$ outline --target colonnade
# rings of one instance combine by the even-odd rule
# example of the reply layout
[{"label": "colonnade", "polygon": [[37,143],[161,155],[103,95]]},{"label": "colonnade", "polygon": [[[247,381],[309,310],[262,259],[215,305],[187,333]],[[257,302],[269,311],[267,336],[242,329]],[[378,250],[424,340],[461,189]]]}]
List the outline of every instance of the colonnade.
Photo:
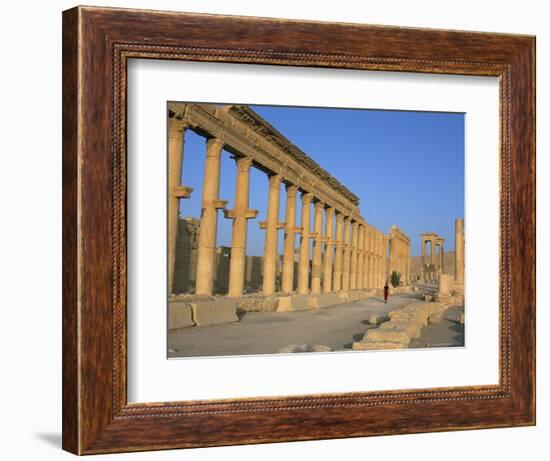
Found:
[{"label": "colonnade", "polygon": [[410,282],[410,239],[405,233],[396,226],[392,226],[391,231],[388,237],[390,250],[389,265],[389,276],[394,271],[401,274],[401,281],[404,285],[408,285]]},{"label": "colonnade", "polygon": [[[168,290],[172,293],[176,243],[180,200],[190,197],[192,189],[181,184],[181,177],[185,131],[188,127],[207,138],[196,273],[196,294],[213,295],[215,253],[219,210],[223,210],[225,218],[233,220],[229,273],[229,297],[243,296],[248,220],[257,218],[258,211],[249,208],[250,169],[254,164],[268,175],[268,187],[267,220],[258,224],[265,230],[262,295],[271,296],[277,291],[276,279],[279,260],[278,250],[279,230],[284,230],[284,237],[280,291],[284,293],[316,294],[355,289],[382,288],[386,272],[386,236],[366,222],[358,213],[358,198],[283,137],[251,110],[242,106],[234,106],[234,111],[220,109],[212,105],[188,104],[173,104],[168,123],[168,196]],[[227,210],[227,201],[219,197],[221,158],[222,150],[227,150],[234,156],[237,166],[234,208]],[[285,221],[280,223],[280,192],[283,183],[286,190]],[[300,235],[296,287],[294,287],[295,253],[295,235]],[[301,214],[299,226],[295,225],[298,193],[301,201]],[[314,208],[313,223],[310,222],[312,204]],[[286,155],[287,159],[282,166],[279,159]]]}]

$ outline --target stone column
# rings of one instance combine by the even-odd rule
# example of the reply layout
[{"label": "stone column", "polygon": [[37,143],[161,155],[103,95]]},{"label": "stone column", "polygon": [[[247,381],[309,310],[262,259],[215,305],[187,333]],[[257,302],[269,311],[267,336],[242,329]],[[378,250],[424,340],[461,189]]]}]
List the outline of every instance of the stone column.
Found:
[{"label": "stone column", "polygon": [[444,244],[445,243],[441,242],[440,247],[440,265],[441,271],[443,274],[444,270]]},{"label": "stone column", "polygon": [[347,216],[344,220],[344,248],[342,275],[342,290],[350,290],[350,276],[351,254],[351,244],[350,240],[351,222],[351,218]]},{"label": "stone column", "polygon": [[168,221],[168,294],[173,293],[173,282],[175,267],[177,234],[179,222],[179,215],[180,199],[189,198],[193,189],[192,188],[181,185],[183,157],[184,138],[186,127],[185,123],[173,117],[168,120],[168,203],[167,207]]},{"label": "stone column", "polygon": [[357,256],[357,268],[356,285],[356,289],[361,289],[363,288],[364,254],[363,248],[364,232],[365,227],[361,223],[358,228]]},{"label": "stone column", "polygon": [[301,231],[296,226],[296,204],[298,187],[294,185],[286,185],[286,201],[285,224],[283,259],[282,284],[281,288],[284,293],[292,293],[294,286],[295,243],[295,234]]},{"label": "stone column", "polygon": [[273,175],[269,177],[269,188],[267,214],[267,221],[263,223],[259,226],[266,229],[265,239],[263,265],[263,286],[262,291],[264,296],[272,296],[275,292],[278,254],[277,253],[278,230],[283,226],[279,221],[280,184],[283,178],[279,175]]},{"label": "stone column", "polygon": [[343,229],[344,217],[342,213],[338,213],[336,217],[336,236],[334,264],[333,283],[333,290],[338,291],[342,289],[342,276],[343,254]]},{"label": "stone column", "polygon": [[387,271],[387,263],[388,265],[387,256],[387,249],[388,241],[385,235],[380,235],[381,253],[381,285],[379,286],[383,287],[385,283],[388,276]]},{"label": "stone column", "polygon": [[380,242],[378,233],[375,232],[374,237],[373,252],[372,256],[373,260],[373,288],[379,288],[380,280],[381,267],[379,255],[379,244]]},{"label": "stone column", "polygon": [[431,264],[435,266],[436,264],[436,259],[435,242],[432,238],[431,241]]},{"label": "stone column", "polygon": [[422,266],[423,268],[426,264],[426,240],[422,239]]},{"label": "stone column", "polygon": [[297,290],[298,294],[308,294],[309,276],[309,267],[310,263],[309,256],[309,240],[312,236],[310,226],[311,207],[310,206],[313,196],[311,193],[302,193],[302,206],[301,227],[302,227],[300,243],[300,254],[298,270],[298,288]]},{"label": "stone column", "polygon": [[357,289],[357,280],[358,258],[358,244],[359,222],[355,220],[352,224],[352,237],[351,250],[350,273],[350,289]]},{"label": "stone column", "polygon": [[312,268],[311,275],[311,292],[318,295],[321,291],[322,265],[322,248],[323,244],[322,225],[324,203],[320,201],[316,201],[314,208],[314,231],[315,235],[313,243]]},{"label": "stone column", "polygon": [[372,236],[372,228],[367,224],[366,231],[366,237],[365,244],[366,258],[365,281],[365,288],[372,288],[372,274],[373,266],[371,258]]},{"label": "stone column", "polygon": [[327,293],[332,291],[333,263],[333,252],[334,242],[333,238],[335,209],[331,207],[325,210],[325,226],[324,243],[325,241],[323,260],[323,292]]},{"label": "stone column", "polygon": [[464,223],[463,219],[457,218],[455,221],[455,280],[459,285],[464,283],[465,248],[464,237]]},{"label": "stone column", "polygon": [[249,199],[250,168],[252,164],[252,159],[246,157],[236,158],[237,166],[237,175],[234,210],[224,210],[225,217],[233,220],[232,233],[232,243],[230,256],[229,279],[229,297],[235,297],[242,296],[244,289],[246,257],[247,225],[247,219],[256,218],[258,211],[248,209]]},{"label": "stone column", "polygon": [[207,148],[202,196],[202,210],[198,240],[198,249],[196,283],[196,293],[200,294],[213,295],[213,290],[214,268],[217,230],[218,210],[226,207],[227,201],[219,200],[220,166],[220,158],[223,145],[223,141],[213,138],[207,141]]}]

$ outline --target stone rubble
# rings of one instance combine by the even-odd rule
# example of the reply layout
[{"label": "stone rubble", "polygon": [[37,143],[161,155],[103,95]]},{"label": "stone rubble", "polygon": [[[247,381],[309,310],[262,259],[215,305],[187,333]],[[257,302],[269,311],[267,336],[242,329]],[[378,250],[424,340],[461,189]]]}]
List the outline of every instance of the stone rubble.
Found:
[{"label": "stone rubble", "polygon": [[[407,348],[411,340],[420,336],[421,331],[428,323],[434,323],[441,322],[445,311],[451,304],[440,302],[431,302],[429,303],[417,303],[411,304],[403,308],[393,310],[388,313],[389,320],[381,323],[375,328],[371,328],[366,331],[362,339],[353,343],[352,348],[355,350],[369,350],[396,349]],[[375,325],[369,317],[369,323]]]}]

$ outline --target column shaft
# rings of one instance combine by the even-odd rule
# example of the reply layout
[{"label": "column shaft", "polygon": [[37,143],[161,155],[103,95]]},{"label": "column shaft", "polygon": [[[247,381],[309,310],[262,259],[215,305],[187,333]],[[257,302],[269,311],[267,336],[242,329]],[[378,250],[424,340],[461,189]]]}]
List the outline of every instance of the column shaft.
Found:
[{"label": "column shaft", "polygon": [[456,219],[455,222],[455,281],[459,283],[464,283],[464,274],[465,254],[464,231],[464,223],[463,219]]},{"label": "column shaft", "polygon": [[352,224],[352,237],[351,250],[350,273],[350,289],[357,289],[357,280],[358,258],[358,240],[359,224],[356,220]]},{"label": "column shaft", "polygon": [[335,211],[333,207],[326,209],[325,216],[325,229],[324,240],[325,242],[323,260],[323,292],[331,292],[333,288],[332,286],[333,268],[333,251],[334,243],[333,239],[334,223],[334,217]]},{"label": "column shaft", "polygon": [[263,267],[263,296],[269,296],[275,293],[277,262],[278,257],[277,250],[277,246],[279,223],[280,184],[282,179],[280,175],[272,175],[269,179],[268,210],[267,215]]},{"label": "column shaft", "polygon": [[344,220],[344,253],[343,257],[342,280],[342,290],[350,290],[350,276],[351,254],[351,244],[350,240],[351,224],[351,218],[347,216]]},{"label": "column shaft", "polygon": [[363,285],[364,288],[371,288],[370,282],[369,280],[371,268],[369,247],[370,241],[370,226],[367,224],[365,227],[363,248],[364,250],[364,262]]},{"label": "column shaft", "polygon": [[336,218],[336,235],[335,252],[334,261],[333,284],[333,290],[338,291],[342,289],[342,276],[343,254],[343,228],[344,216],[339,213]]},{"label": "column shaft", "polygon": [[310,263],[309,256],[309,240],[311,237],[310,221],[311,213],[311,207],[310,207],[313,196],[309,193],[302,193],[302,206],[301,225],[302,229],[300,243],[300,254],[298,270],[298,288],[297,290],[298,294],[307,294],[309,286],[309,267]]},{"label": "column shaft", "polygon": [[207,148],[202,196],[202,210],[198,242],[198,250],[196,284],[196,294],[213,295],[214,266],[217,230],[218,209],[225,207],[225,203],[219,200],[220,166],[220,158],[223,145],[222,141],[212,138],[207,141]]},{"label": "column shaft", "polygon": [[312,268],[311,273],[311,292],[318,295],[321,291],[322,265],[322,248],[323,244],[322,229],[322,223],[324,203],[317,201],[314,208],[314,231],[315,235],[313,243]]},{"label": "column shaft", "polygon": [[246,257],[247,223],[248,218],[247,214],[248,210],[249,198],[250,168],[253,161],[249,158],[242,157],[237,159],[237,175],[234,210],[226,212],[226,217],[233,218],[232,235],[232,242],[230,258],[229,279],[229,296],[234,297],[242,296],[244,288]]},{"label": "column shaft", "polygon": [[358,229],[357,255],[357,265],[356,288],[361,290],[363,287],[364,256],[363,245],[364,235],[364,231],[365,227],[361,224]]},{"label": "column shaft", "polygon": [[295,244],[296,224],[296,212],[297,186],[293,185],[286,185],[286,200],[285,225],[283,259],[282,286],[281,288],[284,293],[292,293],[294,285]]},{"label": "column shaft", "polygon": [[180,200],[174,192],[181,183],[183,155],[184,136],[185,130],[176,120],[170,119],[168,129],[168,206],[168,287],[168,294],[173,293],[173,282],[175,267],[177,234],[179,222],[179,212]]}]

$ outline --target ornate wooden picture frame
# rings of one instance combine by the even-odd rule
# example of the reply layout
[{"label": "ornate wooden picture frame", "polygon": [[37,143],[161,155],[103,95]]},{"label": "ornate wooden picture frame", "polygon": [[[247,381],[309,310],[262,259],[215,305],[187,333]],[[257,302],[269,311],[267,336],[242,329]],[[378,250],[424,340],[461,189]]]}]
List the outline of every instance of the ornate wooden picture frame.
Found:
[{"label": "ornate wooden picture frame", "polygon": [[[330,23],[87,7],[79,7],[63,12],[63,449],[78,454],[85,454],[301,440],[531,425],[535,424],[535,38],[529,36]],[[500,306],[499,385],[279,397],[136,404],[127,402],[126,282],[126,65],[130,58],[238,63],[489,76],[500,78]]]}]

